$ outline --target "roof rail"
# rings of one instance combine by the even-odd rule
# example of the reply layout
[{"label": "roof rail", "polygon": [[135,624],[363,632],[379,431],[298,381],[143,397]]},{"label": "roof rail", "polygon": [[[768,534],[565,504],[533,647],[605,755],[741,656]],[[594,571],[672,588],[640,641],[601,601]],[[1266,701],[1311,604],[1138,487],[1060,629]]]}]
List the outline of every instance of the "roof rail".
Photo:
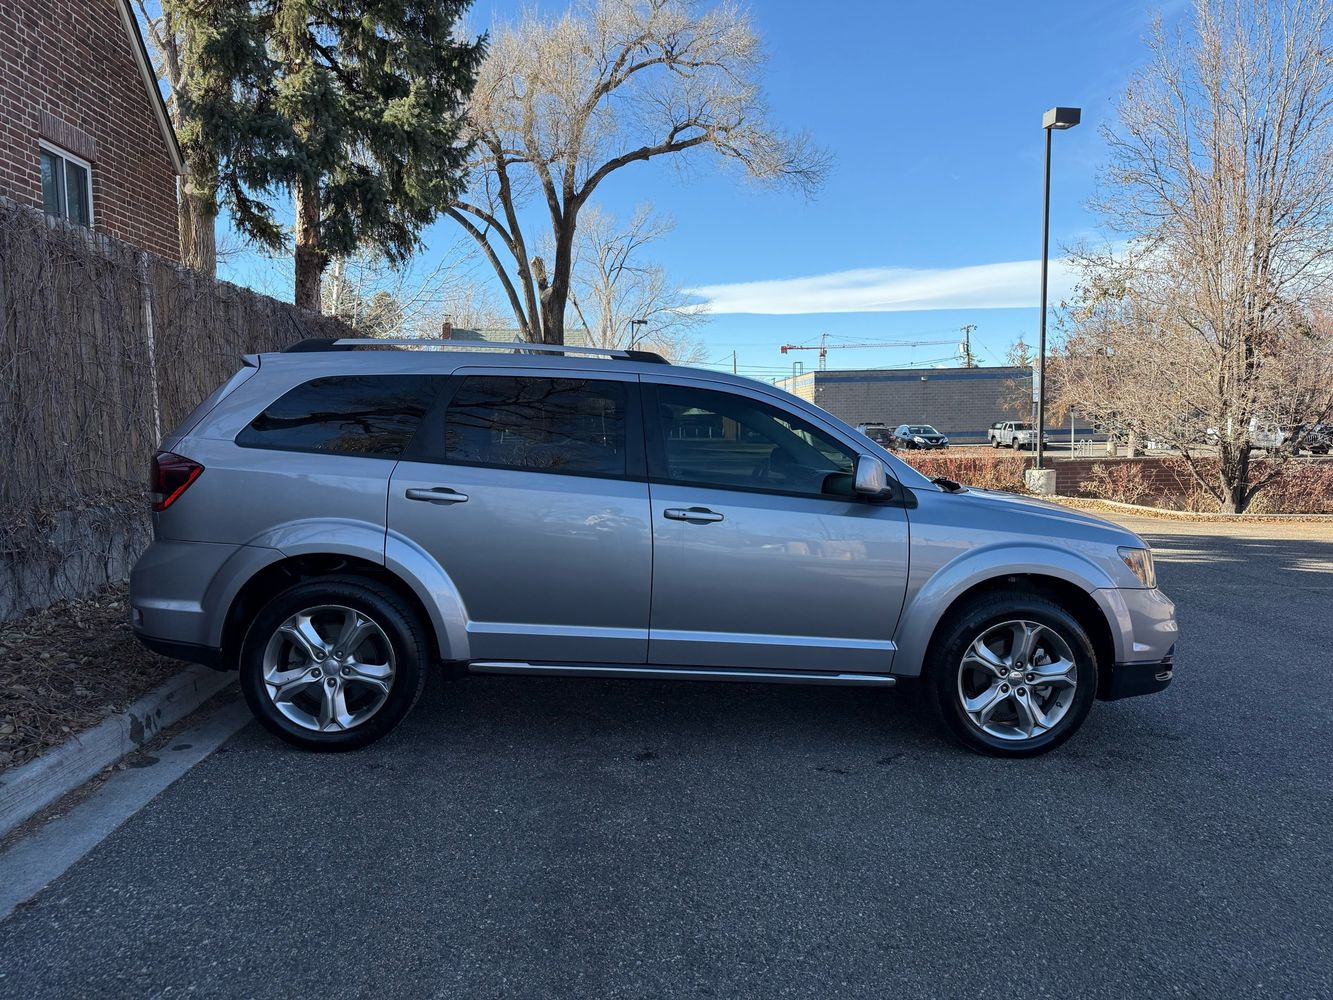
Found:
[{"label": "roof rail", "polygon": [[500,342],[422,338],[307,338],[290,346],[282,353],[290,353],[349,350],[359,347],[389,347],[412,346],[440,347],[467,350],[481,349],[513,351],[523,353],[593,355],[657,364],[670,364],[663,356],[654,352],[626,349],[557,345],[529,342]]}]

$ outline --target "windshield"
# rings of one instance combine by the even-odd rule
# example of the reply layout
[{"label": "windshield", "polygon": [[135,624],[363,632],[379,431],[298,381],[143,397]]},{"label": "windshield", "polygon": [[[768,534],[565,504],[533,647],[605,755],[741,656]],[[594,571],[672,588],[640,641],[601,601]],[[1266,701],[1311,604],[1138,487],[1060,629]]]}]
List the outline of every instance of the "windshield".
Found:
[{"label": "windshield", "polygon": [[1031,423],[1025,422],[1015,423],[1013,427],[1017,430],[1031,430],[1032,428]]},{"label": "windshield", "polygon": [[933,435],[938,433],[931,425],[913,425],[908,427],[909,433],[918,434],[929,434]]}]

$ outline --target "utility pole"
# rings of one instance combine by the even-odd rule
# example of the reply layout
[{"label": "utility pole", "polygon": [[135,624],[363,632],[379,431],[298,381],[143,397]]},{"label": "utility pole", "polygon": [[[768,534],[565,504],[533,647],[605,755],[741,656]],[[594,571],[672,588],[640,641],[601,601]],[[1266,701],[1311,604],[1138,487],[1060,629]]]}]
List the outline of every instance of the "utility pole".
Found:
[{"label": "utility pole", "polygon": [[976,367],[970,344],[970,336],[972,331],[976,328],[975,324],[966,324],[961,327],[961,331],[964,335],[963,350],[963,366],[967,368]]},{"label": "utility pole", "polygon": [[733,349],[733,375],[736,375],[738,373],[737,368],[737,352]]}]

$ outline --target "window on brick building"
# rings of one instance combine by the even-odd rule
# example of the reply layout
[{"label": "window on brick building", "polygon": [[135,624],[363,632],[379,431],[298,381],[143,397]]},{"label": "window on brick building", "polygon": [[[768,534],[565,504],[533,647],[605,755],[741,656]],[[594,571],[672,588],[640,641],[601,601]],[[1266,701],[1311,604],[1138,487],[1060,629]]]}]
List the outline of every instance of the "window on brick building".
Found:
[{"label": "window on brick building", "polygon": [[90,164],[61,150],[43,145],[40,150],[43,208],[46,213],[89,228],[92,223],[92,193]]}]

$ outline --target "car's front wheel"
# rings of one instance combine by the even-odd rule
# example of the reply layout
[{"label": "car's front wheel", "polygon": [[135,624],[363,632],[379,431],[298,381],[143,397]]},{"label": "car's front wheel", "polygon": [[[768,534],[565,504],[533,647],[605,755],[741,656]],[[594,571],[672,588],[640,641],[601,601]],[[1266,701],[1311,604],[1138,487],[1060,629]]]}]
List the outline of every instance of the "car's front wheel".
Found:
[{"label": "car's front wheel", "polygon": [[354,577],[331,577],[301,582],[277,595],[256,614],[241,648],[239,685],[253,714],[267,729],[293,745],[317,751],[343,751],[361,748],[385,735],[407,715],[423,689],[430,648],[420,618],[393,590],[371,580]]},{"label": "car's front wheel", "polygon": [[927,665],[927,691],[932,706],[951,733],[973,750],[996,756],[1026,757],[1051,750],[1073,735],[1091,710],[1097,684],[1096,658],[1086,630],[1064,608],[1042,596],[1016,591],[987,594],[951,615],[933,644]]}]

